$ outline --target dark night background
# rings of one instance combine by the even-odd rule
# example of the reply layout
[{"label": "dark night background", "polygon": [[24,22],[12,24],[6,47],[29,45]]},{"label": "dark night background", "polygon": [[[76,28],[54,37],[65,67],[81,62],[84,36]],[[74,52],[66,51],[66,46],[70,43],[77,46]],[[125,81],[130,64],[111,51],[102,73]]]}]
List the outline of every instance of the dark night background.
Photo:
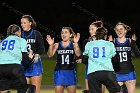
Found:
[{"label": "dark night background", "polygon": [[[120,21],[128,25],[132,28],[132,32],[128,34],[130,35],[135,33],[138,37],[137,42],[138,47],[140,47],[140,32],[139,34],[140,29],[139,25],[140,19],[140,11],[139,13],[140,7],[139,0],[43,0],[6,0],[1,0],[0,3],[0,33],[6,36],[6,30],[9,25],[14,23],[18,25],[20,25],[20,19],[23,13],[24,14],[29,14],[33,16],[38,25],[37,30],[38,30],[42,33],[45,43],[46,47],[48,45],[47,44],[45,40],[47,34],[50,34],[56,38],[55,41],[59,41],[60,33],[62,27],[65,26],[69,26],[73,28],[76,33],[78,33],[77,32],[81,34],[80,42],[78,43],[82,44],[82,41],[89,36],[88,29],[89,25],[94,21],[97,20],[92,16],[95,15],[99,18],[97,19],[102,19],[105,24],[104,25],[108,30],[109,31],[108,35],[112,34],[115,38],[116,37],[115,33],[113,29],[116,23]],[[76,7],[80,5],[80,8]],[[88,10],[88,13],[85,11],[86,10]],[[86,9],[82,10],[81,8]]]}]

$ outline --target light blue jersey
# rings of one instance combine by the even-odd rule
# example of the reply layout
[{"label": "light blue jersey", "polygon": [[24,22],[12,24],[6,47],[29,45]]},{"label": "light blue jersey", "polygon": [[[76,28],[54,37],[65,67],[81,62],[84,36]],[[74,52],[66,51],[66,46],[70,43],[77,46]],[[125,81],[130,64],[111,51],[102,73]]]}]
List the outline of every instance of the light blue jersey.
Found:
[{"label": "light blue jersey", "polygon": [[96,41],[91,41],[86,44],[84,53],[82,54],[85,55],[89,56],[88,63],[88,74],[96,71],[106,70],[109,71],[114,71],[113,66],[111,60],[111,58],[117,53],[115,52],[116,50],[113,43],[108,41],[102,40],[94,40]]},{"label": "light blue jersey", "polygon": [[9,36],[0,43],[0,64],[21,64],[22,58],[22,52],[27,52],[27,45],[26,40],[15,35],[11,35]]}]

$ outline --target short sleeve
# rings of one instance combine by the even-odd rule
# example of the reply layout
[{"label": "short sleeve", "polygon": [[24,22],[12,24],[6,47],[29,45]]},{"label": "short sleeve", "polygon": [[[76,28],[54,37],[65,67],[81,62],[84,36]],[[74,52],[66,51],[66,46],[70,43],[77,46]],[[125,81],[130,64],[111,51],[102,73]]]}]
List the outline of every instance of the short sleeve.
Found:
[{"label": "short sleeve", "polygon": [[20,44],[21,48],[21,52],[27,52],[27,43],[25,39],[21,38]]},{"label": "short sleeve", "polygon": [[110,41],[110,45],[112,49],[111,48],[110,56],[111,54],[113,58],[116,54],[116,49],[113,43],[111,42]]},{"label": "short sleeve", "polygon": [[84,49],[83,55],[88,55],[89,51],[90,47],[89,49],[89,43],[91,42],[87,42],[87,44],[85,46],[85,51]]}]

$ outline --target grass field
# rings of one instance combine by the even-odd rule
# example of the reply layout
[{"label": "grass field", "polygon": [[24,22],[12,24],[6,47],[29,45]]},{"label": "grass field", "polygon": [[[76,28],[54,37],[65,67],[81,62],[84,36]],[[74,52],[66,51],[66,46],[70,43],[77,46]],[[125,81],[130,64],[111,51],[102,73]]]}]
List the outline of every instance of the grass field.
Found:
[{"label": "grass field", "polygon": [[[55,89],[43,89],[42,88],[41,93],[55,93],[54,90]],[[82,90],[81,89],[77,89],[76,93],[82,93]],[[137,88],[135,93],[140,93],[140,88]],[[16,91],[12,91],[12,93],[16,93]],[[66,89],[64,93],[67,93]],[[108,93],[108,91],[105,92]]]},{"label": "grass field", "polygon": [[[43,67],[44,73],[43,75],[42,86],[49,86],[49,88],[47,87],[43,87],[43,89],[41,89],[41,93],[55,93],[53,87],[53,73],[55,65],[56,60],[55,59],[57,58],[51,58],[51,59],[46,57],[46,55],[43,55],[42,58]],[[77,92],[75,93],[82,93],[82,89],[84,89],[84,81],[85,65],[83,64],[78,64],[77,67],[78,85],[78,87],[81,87],[77,89]],[[139,88],[140,82],[140,66],[139,68],[140,63],[140,59],[133,58],[134,61],[133,62],[136,70],[137,76],[137,88],[135,93],[140,93],[140,86]],[[12,93],[17,93],[14,91],[12,91]],[[63,93],[67,93],[66,91]],[[107,91],[106,93],[108,93]]]},{"label": "grass field", "polygon": [[[44,73],[43,76],[42,85],[52,85],[53,83],[53,74],[56,60],[55,59],[57,58],[52,58],[50,59],[45,56],[42,58],[43,64]],[[84,85],[84,79],[85,69],[85,65],[83,64],[78,64],[77,67],[77,73],[78,81],[78,85]],[[139,68],[140,63],[140,59],[134,58],[132,59],[134,60],[133,63],[135,67],[137,78],[136,77],[137,83],[137,85],[140,85],[140,66]]]}]

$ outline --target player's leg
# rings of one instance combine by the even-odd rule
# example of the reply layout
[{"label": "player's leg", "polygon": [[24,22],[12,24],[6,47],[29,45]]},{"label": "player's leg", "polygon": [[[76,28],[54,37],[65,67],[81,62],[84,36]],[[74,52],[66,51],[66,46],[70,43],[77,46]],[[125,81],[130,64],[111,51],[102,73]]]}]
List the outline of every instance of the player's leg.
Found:
[{"label": "player's leg", "polygon": [[76,86],[74,85],[72,86],[67,86],[67,89],[68,93],[76,93]]},{"label": "player's leg", "polygon": [[12,71],[13,68],[12,65],[8,64],[4,64],[2,65],[1,63],[0,68],[0,93],[3,92],[1,93],[6,92],[8,92],[9,87],[10,89],[11,83],[10,77],[12,74],[13,69]]},{"label": "player's leg", "polygon": [[63,82],[67,89],[68,93],[76,93],[76,86],[77,82],[76,71],[74,70],[69,70],[64,73],[62,74],[65,75],[65,82]]},{"label": "player's leg", "polygon": [[55,93],[63,93],[64,91],[64,86],[55,86]]},{"label": "player's leg", "polygon": [[82,93],[90,93],[89,90],[83,90]]},{"label": "player's leg", "polygon": [[88,85],[88,81],[86,77],[85,82],[86,91],[87,90],[89,90]]},{"label": "player's leg", "polygon": [[12,90],[13,89],[17,89],[17,93],[26,93],[28,87],[27,84],[26,77],[25,76],[22,68],[21,65],[18,65],[16,64],[12,66],[14,67],[14,68],[12,72],[13,76],[13,81],[11,85]]},{"label": "player's leg", "polygon": [[102,93],[102,85],[98,78],[98,72],[94,72],[89,74],[88,75],[88,83],[89,89],[89,93]]},{"label": "player's leg", "polygon": [[31,80],[31,84],[36,86],[36,93],[40,93],[41,84],[42,76],[33,76],[29,79]]},{"label": "player's leg", "polygon": [[64,85],[63,87],[64,81],[65,81],[63,77],[64,77],[63,72],[64,71],[58,70],[54,72],[54,83],[55,89],[55,93],[63,93],[64,91]]},{"label": "player's leg", "polygon": [[120,86],[120,91],[121,93],[125,93],[124,90],[124,86],[123,88],[124,82],[118,82],[118,83]]},{"label": "player's leg", "polygon": [[85,69],[85,90],[82,91],[82,93],[89,93],[89,89],[88,84],[87,74],[88,64],[86,64]]},{"label": "player's leg", "polygon": [[29,84],[33,85],[29,88],[32,88],[32,90],[36,89],[36,93],[40,93],[41,83],[43,70],[42,69],[42,63],[40,58],[37,60],[39,61],[31,65],[33,66],[29,67],[31,68],[25,69],[25,73],[28,84]]},{"label": "player's leg", "polygon": [[0,91],[0,93],[12,93],[8,90],[3,90],[5,91]]},{"label": "player's leg", "polygon": [[129,93],[135,93],[136,84],[136,80],[129,80],[125,82],[128,92]]},{"label": "player's leg", "polygon": [[128,93],[126,86],[124,83],[124,80],[125,82],[128,78],[128,75],[126,74],[116,74],[116,78],[118,82],[119,86],[120,84],[121,89],[121,93]]},{"label": "player's leg", "polygon": [[85,87],[86,89],[81,92],[83,93],[89,93],[88,83],[87,76],[86,74],[85,81]]},{"label": "player's leg", "polygon": [[121,84],[120,88],[121,86],[121,93],[128,93],[128,91],[126,85],[124,83],[123,85]]},{"label": "player's leg", "polygon": [[102,84],[102,93],[105,93],[106,86]]},{"label": "player's leg", "polygon": [[103,77],[106,78],[104,80],[104,84],[108,90],[109,92],[110,93],[120,93],[120,86],[117,81],[116,78],[116,76],[114,72],[112,71],[105,71],[107,72],[103,73],[107,75]]},{"label": "player's leg", "polygon": [[36,93],[36,86],[34,85],[28,84],[28,88],[26,93]]}]

